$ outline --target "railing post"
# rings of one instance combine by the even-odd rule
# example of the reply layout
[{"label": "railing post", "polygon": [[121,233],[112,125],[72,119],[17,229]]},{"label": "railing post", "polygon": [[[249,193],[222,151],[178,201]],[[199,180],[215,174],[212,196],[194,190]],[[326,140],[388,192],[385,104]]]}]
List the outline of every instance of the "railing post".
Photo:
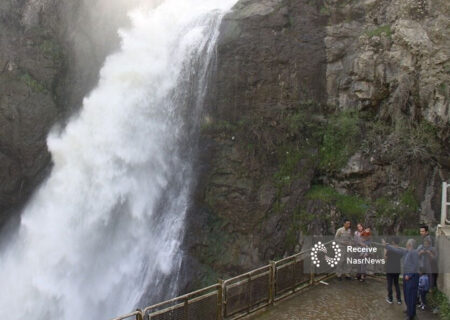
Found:
[{"label": "railing post", "polygon": [[270,260],[272,261],[268,262],[270,263],[270,267],[269,284],[269,304],[272,305],[273,305],[275,299],[275,295],[276,275],[276,265],[275,261]]},{"label": "railing post", "polygon": [[187,320],[189,319],[188,309],[189,303],[189,298],[185,298],[184,305],[184,319]]},{"label": "railing post", "polygon": [[142,311],[141,309],[137,309],[135,310],[139,312],[140,313],[136,314],[136,320],[143,320],[143,316]]},{"label": "railing post", "polygon": [[292,266],[292,283],[293,287],[292,288],[292,293],[295,293],[296,283],[296,275],[295,268],[297,260],[297,259],[295,256]]},{"label": "railing post", "polygon": [[247,312],[249,315],[252,305],[252,289],[251,287],[252,283],[252,279],[251,274],[249,274],[247,275],[248,279],[248,293],[247,291],[248,297],[248,301]]},{"label": "railing post", "polygon": [[310,279],[310,285],[313,285],[315,280],[315,270],[314,270],[315,268],[313,264],[311,264]]},{"label": "railing post", "polygon": [[218,282],[218,291],[217,310],[217,320],[222,320],[223,318],[223,307],[224,305],[223,296],[224,286],[223,288],[224,282],[222,279],[219,279]]},{"label": "railing post", "polygon": [[447,182],[443,182],[442,187],[442,197],[441,216],[441,226],[444,227],[447,223],[447,190],[448,186]]}]

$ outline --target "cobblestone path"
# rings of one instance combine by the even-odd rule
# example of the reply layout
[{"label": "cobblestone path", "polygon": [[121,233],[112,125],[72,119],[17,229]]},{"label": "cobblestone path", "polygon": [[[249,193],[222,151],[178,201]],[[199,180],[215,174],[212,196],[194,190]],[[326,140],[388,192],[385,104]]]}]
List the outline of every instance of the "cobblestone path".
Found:
[{"label": "cobblestone path", "polygon": [[[348,280],[338,281],[335,279],[329,281],[329,285],[320,284],[313,288],[304,291],[284,301],[280,302],[265,312],[254,316],[249,319],[256,320],[358,320],[362,319],[367,320],[403,320],[406,316],[403,312],[405,305],[389,304],[385,301],[386,295],[385,283],[379,280],[370,278],[364,283],[354,280]],[[417,320],[436,320],[439,318],[428,311],[417,310]]]}]

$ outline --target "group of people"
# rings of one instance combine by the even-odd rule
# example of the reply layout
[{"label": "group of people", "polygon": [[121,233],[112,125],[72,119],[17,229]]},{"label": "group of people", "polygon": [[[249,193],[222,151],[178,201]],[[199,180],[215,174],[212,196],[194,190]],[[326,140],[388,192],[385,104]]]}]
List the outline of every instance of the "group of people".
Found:
[{"label": "group of people", "polygon": [[[386,300],[389,304],[393,304],[393,286],[395,289],[397,304],[401,305],[402,301],[399,283],[400,273],[403,273],[403,294],[406,307],[407,320],[414,319],[416,314],[416,306],[418,303],[420,309],[425,310],[427,305],[427,293],[436,286],[437,276],[437,251],[433,244],[433,240],[429,233],[428,227],[424,225],[420,227],[421,242],[418,246],[415,239],[408,239],[406,243],[406,248],[400,247],[400,241],[399,237],[391,237],[388,244],[383,239],[388,294]],[[346,246],[367,247],[371,245],[371,228],[360,223],[357,224],[357,229],[352,235],[351,226],[351,221],[346,219],[342,227],[337,230],[335,238],[338,243],[342,246]],[[346,263],[348,253],[343,249],[341,262],[338,264],[336,272],[338,280],[342,280],[343,275],[348,279],[352,279],[351,274],[356,274],[356,278],[360,281],[364,281],[367,273],[367,267],[364,263],[353,266]],[[361,250],[362,252],[356,254],[362,258],[366,257],[368,253]]]},{"label": "group of people", "polygon": [[[351,220],[346,219],[343,226],[337,230],[335,238],[338,243],[342,246],[352,245],[354,247],[369,247],[371,244],[371,237],[372,235],[370,226],[365,226],[361,223],[357,223],[357,229],[352,235],[351,228]],[[342,280],[342,276],[344,275],[346,279],[351,279],[350,273],[356,274],[356,279],[364,283],[367,272],[367,265],[363,263],[354,266],[353,268],[345,262],[347,258],[348,254],[345,249],[340,264],[338,264],[336,273],[338,280]],[[367,252],[355,253],[357,258],[365,258],[369,255]]]},{"label": "group of people", "polygon": [[388,296],[386,300],[389,303],[393,303],[392,286],[394,284],[396,291],[397,302],[401,305],[401,296],[398,282],[400,271],[400,262],[403,258],[403,291],[406,307],[407,319],[414,319],[416,314],[416,306],[419,301],[419,308],[425,311],[427,304],[426,296],[430,290],[436,287],[437,275],[437,251],[433,244],[433,240],[429,233],[428,227],[424,225],[420,227],[420,232],[422,239],[422,243],[418,247],[415,239],[409,239],[406,243],[406,248],[399,247],[399,241],[398,237],[393,237],[389,244],[385,244],[386,252],[386,268],[388,287]]}]

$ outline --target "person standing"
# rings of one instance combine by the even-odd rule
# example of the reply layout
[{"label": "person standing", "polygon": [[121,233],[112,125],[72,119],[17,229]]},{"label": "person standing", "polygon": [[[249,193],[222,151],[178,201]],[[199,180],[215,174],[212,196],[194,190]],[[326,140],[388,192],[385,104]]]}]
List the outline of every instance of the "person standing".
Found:
[{"label": "person standing", "polygon": [[[357,223],[357,230],[355,230],[354,235],[353,241],[355,247],[362,247],[363,245],[363,241],[361,237],[362,232],[363,234],[364,228],[364,227],[362,223]],[[355,265],[354,268],[354,273],[356,273],[356,279],[359,280],[361,279],[360,267],[359,265]],[[355,257],[359,257],[359,254],[357,253],[354,254]]]},{"label": "person standing", "polygon": [[387,251],[392,251],[397,253],[403,256],[403,285],[404,297],[407,309],[408,320],[411,320],[415,318],[416,312],[417,295],[418,291],[419,276],[418,272],[419,268],[419,255],[417,250],[415,249],[416,245],[416,241],[413,239],[409,239],[406,244],[406,248],[395,247],[390,245],[386,245]]},{"label": "person standing", "polygon": [[364,227],[362,223],[357,223],[357,230],[355,230],[354,235],[354,241],[356,245],[360,245],[362,240],[361,238],[361,234],[364,230]]},{"label": "person standing", "polygon": [[[343,226],[337,230],[335,237],[337,243],[344,248],[352,243],[351,226],[351,221],[347,219],[344,219]],[[337,270],[336,273],[338,280],[342,280],[343,273],[347,279],[351,279],[349,272],[349,267],[346,260],[347,258],[346,250],[342,250],[342,254],[341,259],[337,266]]]},{"label": "person standing", "polygon": [[426,310],[426,296],[430,288],[429,279],[428,275],[424,273],[424,270],[421,270],[418,287],[419,289],[420,304],[419,308],[422,310]]},{"label": "person standing", "polygon": [[[397,302],[398,305],[402,304],[400,288],[399,283],[399,278],[401,270],[401,261],[402,255],[398,253],[391,250],[389,252],[387,249],[385,253],[386,265],[387,288],[388,294],[386,300],[389,304],[393,304],[393,294],[392,285],[396,286],[395,287]],[[398,248],[399,242],[399,238],[394,236],[391,240],[392,247]]]},{"label": "person standing", "polygon": [[[420,225],[420,234],[422,238],[422,245],[424,248],[427,242],[432,249],[424,253],[429,256],[425,258],[431,261],[431,265],[424,266],[428,275],[430,284],[430,289],[437,287],[437,280],[438,274],[437,269],[437,253],[435,249],[433,239],[429,233],[429,229],[427,225]],[[420,255],[420,249],[419,252]]]},{"label": "person standing", "polygon": [[[363,262],[360,265],[359,273],[361,277],[360,277],[359,281],[364,282],[367,274],[367,265],[364,261],[365,258],[369,257],[369,253],[367,252],[363,252],[359,255]],[[361,233],[362,245],[364,248],[368,248],[371,244],[371,228],[367,226],[366,226],[363,232]]]},{"label": "person standing", "polygon": [[423,245],[418,246],[419,260],[419,265],[423,270],[423,271],[428,278],[430,288],[433,287],[435,267],[434,269],[435,264],[436,266],[437,253],[436,248],[432,247],[431,242],[429,238],[424,238]]}]

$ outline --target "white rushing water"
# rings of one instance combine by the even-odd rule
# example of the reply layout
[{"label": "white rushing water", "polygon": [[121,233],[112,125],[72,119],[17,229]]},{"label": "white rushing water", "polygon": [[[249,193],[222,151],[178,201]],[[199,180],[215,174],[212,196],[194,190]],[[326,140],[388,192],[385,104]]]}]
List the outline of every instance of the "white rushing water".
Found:
[{"label": "white rushing water", "polygon": [[191,157],[192,149],[189,144],[204,91],[207,66],[213,54],[220,21],[226,11],[230,9],[237,0],[164,0],[152,9],[136,9],[131,13],[132,27],[120,31],[122,41],[120,51],[108,57],[102,69],[97,87],[85,98],[79,115],[70,121],[64,130],[49,134],[48,143],[54,165],[49,178],[38,190],[22,213],[20,227],[0,253],[0,319],[107,319],[133,310],[148,291],[161,295],[164,277],[175,276],[182,260],[179,246],[183,236],[184,215],[188,206],[192,174]]}]

